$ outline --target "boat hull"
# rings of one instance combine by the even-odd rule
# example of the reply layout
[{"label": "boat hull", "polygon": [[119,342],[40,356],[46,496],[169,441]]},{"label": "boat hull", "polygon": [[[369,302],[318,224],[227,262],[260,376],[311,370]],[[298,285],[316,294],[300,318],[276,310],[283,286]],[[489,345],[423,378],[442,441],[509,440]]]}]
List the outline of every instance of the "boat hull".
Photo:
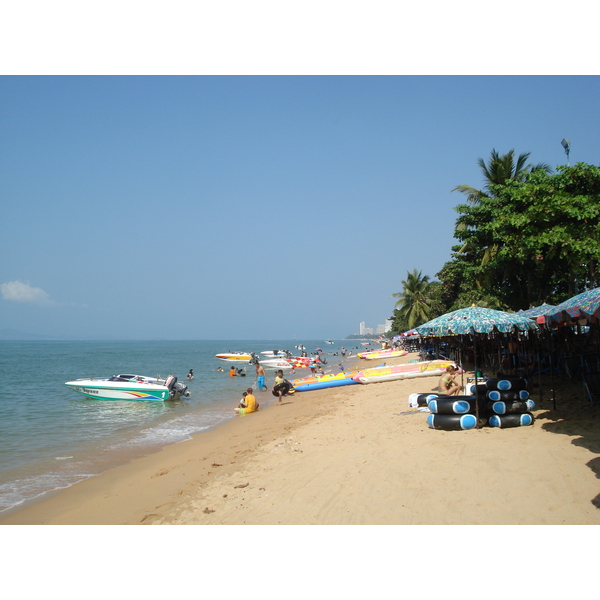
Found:
[{"label": "boat hull", "polygon": [[230,353],[223,353],[215,355],[218,359],[229,362],[238,362],[249,363],[252,358],[252,354]]},{"label": "boat hull", "polygon": [[263,367],[271,369],[279,369],[283,370],[288,369],[292,369],[292,364],[285,360],[281,359],[268,359],[264,360],[261,360],[260,363]]},{"label": "boat hull", "polygon": [[77,381],[65,382],[67,386],[74,391],[88,398],[99,400],[152,401],[163,402],[170,399],[170,390],[165,386],[153,384],[135,383],[131,383],[123,385],[123,383],[97,380],[75,380]]}]

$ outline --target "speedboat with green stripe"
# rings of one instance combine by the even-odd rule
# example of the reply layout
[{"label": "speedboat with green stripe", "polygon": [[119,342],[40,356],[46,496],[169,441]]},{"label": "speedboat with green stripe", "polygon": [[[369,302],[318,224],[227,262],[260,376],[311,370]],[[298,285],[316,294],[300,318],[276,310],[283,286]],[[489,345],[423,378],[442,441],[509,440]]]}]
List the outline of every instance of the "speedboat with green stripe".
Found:
[{"label": "speedboat with green stripe", "polygon": [[86,378],[70,381],[65,383],[70,389],[90,399],[103,400],[150,401],[163,401],[176,400],[183,396],[189,396],[190,392],[185,385],[177,381],[177,377],[170,375],[166,379],[127,374],[120,374],[109,378]]}]

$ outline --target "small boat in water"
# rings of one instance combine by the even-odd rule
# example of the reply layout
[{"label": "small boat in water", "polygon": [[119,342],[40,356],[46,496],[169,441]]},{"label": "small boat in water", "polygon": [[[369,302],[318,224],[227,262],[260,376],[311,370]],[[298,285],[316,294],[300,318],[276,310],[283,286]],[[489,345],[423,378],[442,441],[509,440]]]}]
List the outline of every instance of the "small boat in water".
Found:
[{"label": "small boat in water", "polygon": [[274,369],[292,369],[292,364],[288,361],[284,359],[279,359],[275,358],[273,359],[260,360],[260,365],[267,368]]},{"label": "small boat in water", "polygon": [[226,353],[220,353],[215,355],[218,359],[230,362],[242,362],[249,363],[255,357],[254,353],[238,352],[230,352]]},{"label": "small boat in water", "polygon": [[138,375],[121,374],[108,378],[86,378],[70,381],[65,383],[70,389],[91,399],[106,400],[153,401],[177,400],[182,396],[189,396],[190,392],[185,385],[177,381],[176,376],[170,375],[166,380]]}]

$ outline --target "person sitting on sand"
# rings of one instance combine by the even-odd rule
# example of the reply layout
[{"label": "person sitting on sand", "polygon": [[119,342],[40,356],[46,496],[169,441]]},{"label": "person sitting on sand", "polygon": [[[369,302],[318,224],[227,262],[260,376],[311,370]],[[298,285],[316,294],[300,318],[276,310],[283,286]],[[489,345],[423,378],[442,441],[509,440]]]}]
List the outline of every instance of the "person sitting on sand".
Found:
[{"label": "person sitting on sand", "polygon": [[248,388],[246,392],[243,393],[243,397],[239,404],[237,408],[233,409],[236,412],[241,415],[249,414],[258,410],[259,406],[253,394],[252,388]]},{"label": "person sitting on sand", "polygon": [[461,388],[460,384],[455,381],[457,370],[455,366],[449,365],[446,369],[446,373],[440,377],[438,384],[438,392],[445,395],[458,395]]}]

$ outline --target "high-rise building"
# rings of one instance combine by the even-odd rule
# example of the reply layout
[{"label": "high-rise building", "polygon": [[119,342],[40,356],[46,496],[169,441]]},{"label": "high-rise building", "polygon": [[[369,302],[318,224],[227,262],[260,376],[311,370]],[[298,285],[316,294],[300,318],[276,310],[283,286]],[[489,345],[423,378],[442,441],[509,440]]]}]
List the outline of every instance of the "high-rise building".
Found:
[{"label": "high-rise building", "polygon": [[373,328],[370,328],[365,326],[365,322],[364,321],[360,323],[359,328],[359,334],[362,335],[373,335]]}]

